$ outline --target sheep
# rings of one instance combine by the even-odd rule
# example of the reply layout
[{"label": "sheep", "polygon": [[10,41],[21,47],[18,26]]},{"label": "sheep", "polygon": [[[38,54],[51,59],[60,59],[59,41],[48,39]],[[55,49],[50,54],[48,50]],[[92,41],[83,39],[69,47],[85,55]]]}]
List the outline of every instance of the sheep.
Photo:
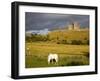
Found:
[{"label": "sheep", "polygon": [[54,54],[50,53],[48,56],[48,64],[53,63],[51,64],[56,63],[54,64],[58,63],[58,54]]}]

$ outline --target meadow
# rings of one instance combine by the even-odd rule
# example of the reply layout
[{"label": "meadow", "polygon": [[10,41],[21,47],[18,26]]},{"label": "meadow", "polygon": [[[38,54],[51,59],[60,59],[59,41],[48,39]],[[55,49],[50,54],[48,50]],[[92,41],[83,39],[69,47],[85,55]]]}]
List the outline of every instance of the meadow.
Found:
[{"label": "meadow", "polygon": [[[89,65],[89,45],[72,45],[62,44],[58,44],[51,42],[44,42],[40,41],[42,42],[26,42],[25,47],[26,47],[25,52],[26,56],[25,54],[25,67],[28,68],[46,67],[50,67],[65,66],[76,66]],[[50,53],[54,53],[58,54],[59,60],[57,64],[48,64],[47,58],[48,60],[48,54]],[[29,48],[28,50],[26,49]]]}]

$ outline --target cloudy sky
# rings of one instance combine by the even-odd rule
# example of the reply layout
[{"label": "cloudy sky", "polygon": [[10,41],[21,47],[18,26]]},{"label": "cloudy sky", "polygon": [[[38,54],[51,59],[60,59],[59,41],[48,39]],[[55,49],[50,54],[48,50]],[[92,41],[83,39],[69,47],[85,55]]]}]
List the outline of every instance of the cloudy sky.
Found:
[{"label": "cloudy sky", "polygon": [[59,27],[60,28],[64,27],[68,25],[73,22],[78,22],[79,23],[81,27],[89,27],[89,16],[87,15],[76,15],[72,14],[74,15],[70,14],[60,14],[46,13],[40,13],[26,12],[25,15],[25,21],[26,31],[35,30],[37,30],[48,29],[49,31]]}]

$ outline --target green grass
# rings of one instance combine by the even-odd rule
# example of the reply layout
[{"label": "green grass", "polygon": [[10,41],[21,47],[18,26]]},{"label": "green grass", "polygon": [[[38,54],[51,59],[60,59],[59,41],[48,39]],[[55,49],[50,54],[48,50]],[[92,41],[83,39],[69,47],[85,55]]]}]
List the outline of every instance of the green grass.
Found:
[{"label": "green grass", "polygon": [[83,41],[85,39],[89,39],[89,30],[81,31],[70,31],[66,30],[62,31],[58,30],[54,30],[56,31],[53,31],[49,33],[50,39],[56,39],[58,37],[60,39],[73,40],[82,40]]},{"label": "green grass", "polygon": [[[49,67],[64,66],[75,66],[84,65],[88,65],[89,63],[89,57],[87,57],[88,55],[86,54],[89,54],[89,46],[87,45],[72,45],[58,44],[47,42],[35,42],[33,43],[26,43],[26,51],[25,54],[26,52],[25,61],[25,67],[28,68],[43,67]],[[54,53],[58,54],[59,58],[59,62],[56,64],[48,64],[47,62],[47,58],[49,53]],[[28,51],[27,49],[28,47],[29,49]]]}]

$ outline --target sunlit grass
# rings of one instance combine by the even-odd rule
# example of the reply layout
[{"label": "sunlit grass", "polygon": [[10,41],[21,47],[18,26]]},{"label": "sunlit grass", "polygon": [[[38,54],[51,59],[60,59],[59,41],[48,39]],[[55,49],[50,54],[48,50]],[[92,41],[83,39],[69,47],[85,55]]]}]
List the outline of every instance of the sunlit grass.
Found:
[{"label": "sunlit grass", "polygon": [[[89,54],[89,46],[87,45],[72,45],[58,44],[47,42],[35,42],[33,43],[26,43],[26,54],[25,64],[26,68],[42,67],[46,67],[53,66],[51,67],[56,66],[68,66],[83,65],[88,65],[89,63],[89,57],[86,57],[86,53]],[[56,64],[49,64],[48,66],[47,59],[49,53],[54,53],[58,54],[59,58],[59,60],[58,64],[54,65]],[[28,51],[27,49],[28,47],[29,49]]]}]

